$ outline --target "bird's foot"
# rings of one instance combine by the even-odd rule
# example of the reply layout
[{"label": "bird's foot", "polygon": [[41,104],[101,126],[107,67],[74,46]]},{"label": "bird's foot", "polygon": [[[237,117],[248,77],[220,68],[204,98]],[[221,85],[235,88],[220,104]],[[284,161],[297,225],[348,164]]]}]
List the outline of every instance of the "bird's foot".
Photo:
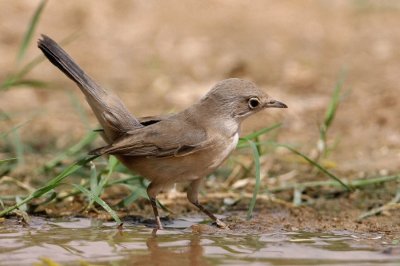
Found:
[{"label": "bird's foot", "polygon": [[229,229],[228,225],[221,221],[222,220],[216,219],[215,222],[218,227],[222,229]]}]

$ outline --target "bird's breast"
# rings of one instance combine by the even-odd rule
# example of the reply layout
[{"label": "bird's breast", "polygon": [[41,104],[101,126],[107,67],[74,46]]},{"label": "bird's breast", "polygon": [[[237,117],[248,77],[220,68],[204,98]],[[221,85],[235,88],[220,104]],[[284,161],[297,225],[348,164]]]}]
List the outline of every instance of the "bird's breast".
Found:
[{"label": "bird's breast", "polygon": [[239,134],[236,132],[233,136],[229,138],[225,141],[221,140],[216,144],[215,151],[215,156],[213,156],[213,160],[214,159],[212,163],[209,167],[214,169],[218,167],[230,154],[236,147],[239,139]]}]

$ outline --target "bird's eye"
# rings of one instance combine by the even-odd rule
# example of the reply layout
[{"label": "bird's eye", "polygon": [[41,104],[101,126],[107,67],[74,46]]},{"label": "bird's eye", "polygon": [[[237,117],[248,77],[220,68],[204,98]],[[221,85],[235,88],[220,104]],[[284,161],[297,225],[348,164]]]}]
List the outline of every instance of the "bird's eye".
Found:
[{"label": "bird's eye", "polygon": [[260,104],[260,103],[259,99],[254,97],[255,98],[250,98],[248,101],[248,105],[250,109],[252,109],[257,108]]}]

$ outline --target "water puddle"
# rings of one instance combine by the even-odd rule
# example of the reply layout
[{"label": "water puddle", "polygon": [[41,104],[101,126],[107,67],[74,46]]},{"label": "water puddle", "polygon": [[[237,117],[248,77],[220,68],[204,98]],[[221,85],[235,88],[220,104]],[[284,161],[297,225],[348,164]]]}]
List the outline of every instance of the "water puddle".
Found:
[{"label": "water puddle", "polygon": [[48,219],[33,217],[30,225],[23,225],[12,219],[0,223],[0,265],[50,265],[54,262],[64,265],[149,265],[305,265],[400,265],[400,254],[390,249],[390,245],[384,242],[379,234],[357,235],[350,232],[336,232],[328,234],[301,232],[276,232],[268,234],[251,235],[239,234],[235,232],[211,234],[204,233],[200,234],[193,233],[189,226],[202,220],[199,219],[189,219],[177,221],[169,225],[169,229],[154,233],[152,229],[139,224],[126,223],[122,232],[117,230],[114,223],[105,223],[100,221],[81,218]]}]

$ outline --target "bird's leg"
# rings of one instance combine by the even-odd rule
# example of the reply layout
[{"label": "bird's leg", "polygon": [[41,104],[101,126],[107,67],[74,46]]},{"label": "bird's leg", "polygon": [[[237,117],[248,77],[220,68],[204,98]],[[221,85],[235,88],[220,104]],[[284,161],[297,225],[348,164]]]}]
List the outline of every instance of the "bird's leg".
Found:
[{"label": "bird's leg", "polygon": [[147,189],[147,193],[152,207],[155,218],[156,226],[156,228],[162,230],[163,228],[158,211],[157,207],[156,198],[157,193],[158,195],[159,190],[157,186],[155,184],[151,183],[148,187]]},{"label": "bird's leg", "polygon": [[191,182],[188,189],[187,193],[187,197],[190,202],[194,205],[201,211],[211,218],[217,225],[218,227],[223,228],[227,228],[227,225],[220,220],[212,213],[203,206],[198,202],[198,194],[200,185],[202,180],[201,179],[197,179],[197,180]]},{"label": "bird's leg", "polygon": [[158,229],[162,230],[163,228],[158,211],[156,202],[156,198],[150,198],[150,200],[153,211],[155,217],[156,225],[157,229]]}]

